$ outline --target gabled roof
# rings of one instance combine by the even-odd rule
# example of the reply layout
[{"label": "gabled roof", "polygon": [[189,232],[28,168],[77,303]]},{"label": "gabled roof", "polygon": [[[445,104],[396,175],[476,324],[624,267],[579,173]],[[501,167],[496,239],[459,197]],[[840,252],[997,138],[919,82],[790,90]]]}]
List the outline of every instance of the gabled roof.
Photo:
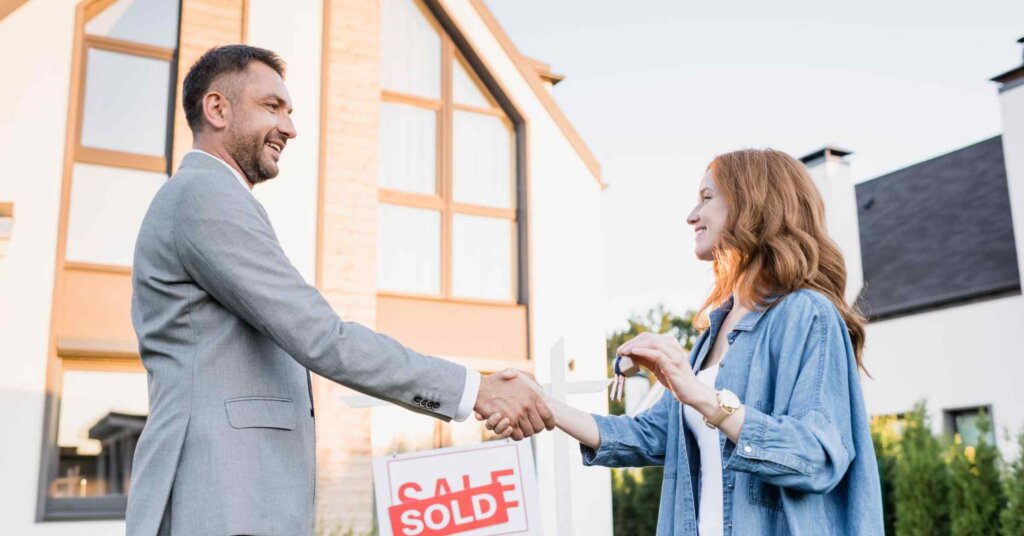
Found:
[{"label": "gabled roof", "polygon": [[871,318],[891,317],[983,297],[1021,291],[1001,135],[856,185],[861,247],[865,286],[859,297],[860,308]]}]

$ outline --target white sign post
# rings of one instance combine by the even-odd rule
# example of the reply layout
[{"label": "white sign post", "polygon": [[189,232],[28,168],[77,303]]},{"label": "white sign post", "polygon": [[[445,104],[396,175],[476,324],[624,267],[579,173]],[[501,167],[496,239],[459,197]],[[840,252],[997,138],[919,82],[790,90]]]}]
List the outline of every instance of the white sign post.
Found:
[{"label": "white sign post", "polygon": [[401,455],[375,457],[373,461],[375,490],[379,528],[381,536],[512,535],[542,535],[540,506],[532,452],[527,442],[493,441],[481,445],[440,449]]}]

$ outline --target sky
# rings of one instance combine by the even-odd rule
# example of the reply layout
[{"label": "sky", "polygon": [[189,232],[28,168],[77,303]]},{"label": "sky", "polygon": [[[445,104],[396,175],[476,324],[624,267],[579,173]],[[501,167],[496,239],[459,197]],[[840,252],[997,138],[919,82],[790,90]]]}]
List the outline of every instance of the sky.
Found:
[{"label": "sky", "polygon": [[603,180],[609,185],[603,194],[607,287],[606,330],[623,326],[627,317],[660,303],[677,314],[700,307],[712,283],[709,265],[693,256],[693,232],[684,220],[697,199],[697,184],[713,156],[736,149],[772,147],[800,157],[828,145],[854,152],[849,158],[855,182],[861,182],[999,134],[1002,129],[997,89],[991,78],[1022,64],[1022,48],[1016,41],[1024,35],[1024,0],[936,1],[907,0],[846,2],[741,0],[737,1],[485,0],[521,53],[550,64],[553,71],[567,77],[553,89],[553,96],[601,163]]}]

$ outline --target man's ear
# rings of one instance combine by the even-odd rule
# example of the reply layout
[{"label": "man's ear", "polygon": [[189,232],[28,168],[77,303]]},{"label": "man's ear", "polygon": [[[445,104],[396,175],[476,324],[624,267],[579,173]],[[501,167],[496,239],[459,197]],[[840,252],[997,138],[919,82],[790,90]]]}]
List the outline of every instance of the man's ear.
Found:
[{"label": "man's ear", "polygon": [[227,127],[231,112],[230,101],[224,94],[216,91],[209,91],[203,98],[203,114],[206,122],[215,129],[223,129]]}]

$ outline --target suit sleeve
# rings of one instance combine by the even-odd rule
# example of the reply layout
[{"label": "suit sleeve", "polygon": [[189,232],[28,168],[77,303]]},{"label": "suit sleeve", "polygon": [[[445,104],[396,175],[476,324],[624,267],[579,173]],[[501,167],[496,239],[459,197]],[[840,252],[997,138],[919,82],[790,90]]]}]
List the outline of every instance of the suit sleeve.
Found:
[{"label": "suit sleeve", "polygon": [[176,209],[175,224],[175,243],[178,255],[187,273],[217,301],[271,340],[306,368],[324,377],[366,394],[386,400],[411,410],[447,420],[455,416],[466,385],[467,370],[463,366],[415,352],[395,340],[358,324],[341,320],[317,289],[306,282],[286,257],[269,223],[262,217],[255,199],[240,197],[236,184],[225,181],[194,181],[184,187]]}]

